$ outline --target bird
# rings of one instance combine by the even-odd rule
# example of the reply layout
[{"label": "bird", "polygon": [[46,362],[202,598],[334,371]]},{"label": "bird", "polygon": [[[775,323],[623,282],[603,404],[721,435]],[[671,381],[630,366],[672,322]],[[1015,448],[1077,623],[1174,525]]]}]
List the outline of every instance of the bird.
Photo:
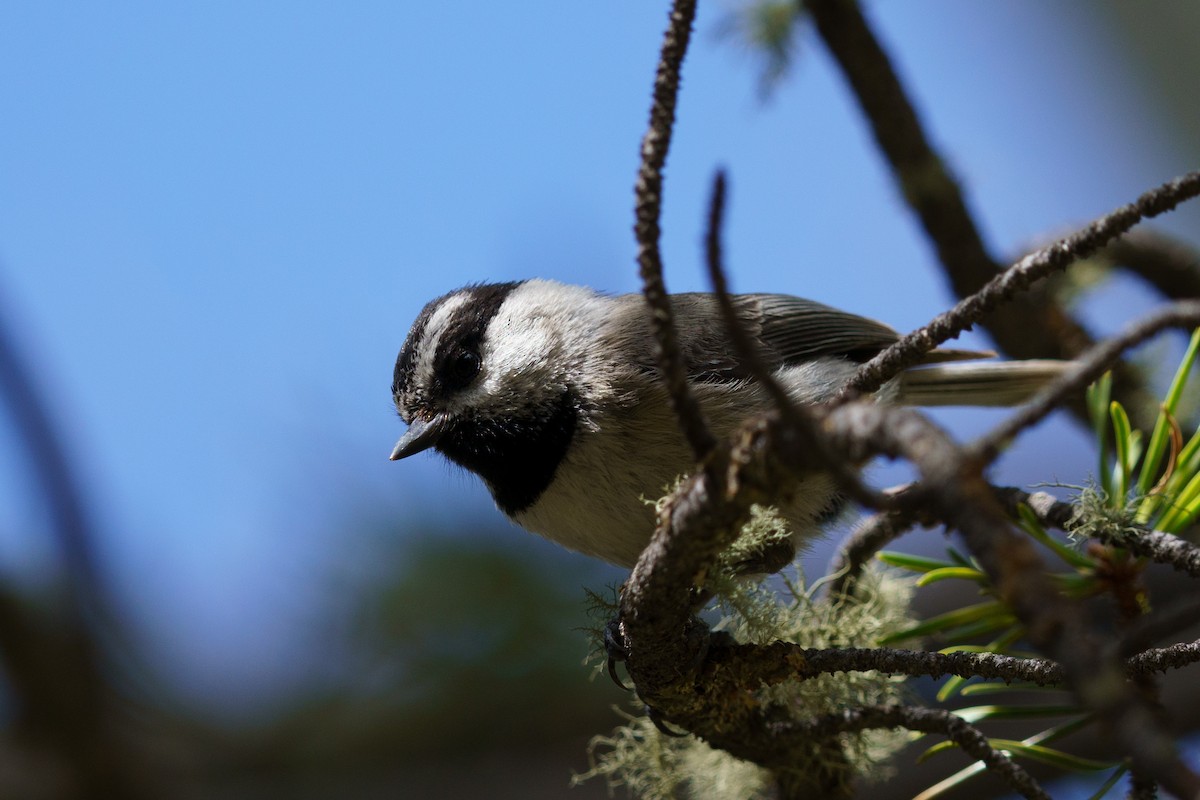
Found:
[{"label": "bird", "polygon": [[[610,295],[584,286],[534,278],[517,281],[466,285],[430,301],[416,317],[399,352],[393,372],[392,399],[407,429],[389,456],[395,461],[431,449],[481,478],[501,512],[518,525],[569,548],[625,568],[634,565],[656,526],[653,503],[695,467],[694,457],[677,424],[656,361],[649,311],[641,294]],[[756,341],[762,359],[795,404],[810,405],[830,400],[860,365],[898,340],[899,334],[885,324],[811,300],[784,294],[738,294],[729,296],[742,326]],[[717,437],[726,436],[747,419],[770,409],[773,401],[731,349],[715,294],[682,292],[669,296],[690,386]],[[1061,372],[1066,361],[964,361],[992,356],[987,352],[934,349],[921,366],[903,372],[874,394],[878,401],[911,405],[1016,405]],[[780,511],[790,526],[794,549],[819,535],[823,524],[844,502],[829,475],[806,475]]]}]

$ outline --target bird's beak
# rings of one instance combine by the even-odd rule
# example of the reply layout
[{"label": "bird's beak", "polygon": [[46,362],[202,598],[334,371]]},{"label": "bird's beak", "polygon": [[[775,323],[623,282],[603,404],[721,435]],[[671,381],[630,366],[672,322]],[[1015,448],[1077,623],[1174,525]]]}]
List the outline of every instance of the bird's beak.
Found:
[{"label": "bird's beak", "polygon": [[446,414],[438,414],[428,420],[415,419],[410,423],[407,431],[399,440],[390,456],[390,460],[398,460],[418,453],[436,445],[447,430],[449,419]]}]

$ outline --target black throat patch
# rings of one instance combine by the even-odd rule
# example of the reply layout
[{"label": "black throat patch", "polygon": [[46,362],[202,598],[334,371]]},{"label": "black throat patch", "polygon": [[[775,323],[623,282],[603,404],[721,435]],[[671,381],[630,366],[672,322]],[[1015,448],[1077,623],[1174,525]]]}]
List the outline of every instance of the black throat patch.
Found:
[{"label": "black throat patch", "polygon": [[494,419],[474,419],[455,420],[449,432],[438,442],[437,449],[452,461],[482,476],[500,509],[510,517],[532,506],[550,484],[569,447],[578,422],[579,410],[570,392],[564,392],[553,406],[532,410],[529,416]]}]

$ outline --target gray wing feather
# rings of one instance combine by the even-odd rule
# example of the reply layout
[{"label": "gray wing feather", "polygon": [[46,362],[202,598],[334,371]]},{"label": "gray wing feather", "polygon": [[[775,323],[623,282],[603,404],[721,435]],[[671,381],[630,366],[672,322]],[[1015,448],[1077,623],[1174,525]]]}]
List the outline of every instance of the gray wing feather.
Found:
[{"label": "gray wing feather", "polygon": [[775,353],[781,365],[807,361],[821,357],[842,357],[857,361],[865,361],[896,341],[899,335],[888,326],[873,320],[836,309],[814,301],[785,295],[769,294],[736,295],[735,301],[744,318],[758,320],[760,341],[766,349]]},{"label": "gray wing feather", "polygon": [[[762,355],[771,369],[825,357],[839,357],[863,362],[895,341],[899,334],[882,323],[835,309],[817,302],[787,295],[767,294],[733,295],[735,308],[745,328],[760,343]],[[741,380],[749,376],[733,351],[714,295],[702,293],[684,293],[671,296],[682,350],[691,378],[703,381]],[[630,303],[626,310],[644,314],[639,297],[636,304]]]},{"label": "gray wing feather", "polygon": [[[807,299],[777,294],[745,294],[732,296],[735,308],[746,330],[758,340],[765,363],[772,370],[821,358],[842,358],[863,363],[899,339],[897,332],[884,324]],[[945,363],[993,358],[994,352],[937,348],[926,355],[921,364],[933,365],[907,371],[898,379],[898,401],[911,405],[1010,405],[1020,402],[1061,372],[1069,363],[1052,361],[963,364]],[[680,344],[691,380],[706,382],[741,381],[750,376],[732,350],[716,300],[712,294],[688,293],[671,295]],[[609,342],[625,352],[625,363],[633,363],[646,372],[657,372],[652,351],[648,316],[640,295],[624,295],[620,299]]]},{"label": "gray wing feather", "polygon": [[[823,358],[841,358],[863,363],[899,339],[897,331],[880,322],[843,311],[812,300],[781,294],[741,294],[733,296],[734,306],[745,328],[760,343],[762,356],[770,370]],[[715,296],[705,293],[684,293],[671,295],[681,347],[691,379],[702,381],[725,381],[745,379],[750,376],[733,352]],[[638,326],[618,325],[622,331],[645,331],[635,342],[624,338],[626,350],[646,371],[656,371],[649,343],[649,332]],[[976,351],[936,350],[926,355],[924,363],[984,358],[994,354]],[[637,295],[625,295],[621,313],[636,315],[645,327],[649,324],[642,298]]]}]

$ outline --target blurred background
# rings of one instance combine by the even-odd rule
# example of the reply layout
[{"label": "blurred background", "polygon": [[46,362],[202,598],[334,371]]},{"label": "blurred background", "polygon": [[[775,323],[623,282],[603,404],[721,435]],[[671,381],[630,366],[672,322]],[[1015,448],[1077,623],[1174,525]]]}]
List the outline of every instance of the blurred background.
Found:
[{"label": "blurred background", "polygon": [[[637,290],[631,192],[667,4],[625,0],[606,3],[4,3],[0,21],[0,317],[63,443],[92,528],[96,570],[123,628],[104,645],[126,695],[164,731],[163,758],[187,774],[189,791],[208,797],[434,796],[557,797],[587,764],[585,741],[620,722],[610,707],[625,697],[590,674],[585,590],[618,585],[624,574],[509,527],[477,481],[429,454],[396,464],[386,458],[403,428],[389,401],[392,364],[412,319],[427,300],[468,282],[544,276],[618,292]],[[1010,254],[1092,219],[1199,162],[1200,7],[1189,3],[877,1],[866,8],[995,251]],[[734,288],[805,295],[911,330],[952,302],[937,266],[875,150],[853,100],[810,30],[796,38],[792,71],[764,90],[762,58],[737,33],[737,3],[703,3],[688,59],[666,186],[662,243],[670,289],[705,290],[700,243],[709,181],[718,165],[731,175],[726,257]],[[6,408],[0,434],[0,583],[32,603],[52,603],[65,572],[51,502],[35,476],[22,422]],[[1087,437],[1067,420],[1051,420],[1026,436],[996,469],[998,483],[1084,482],[1094,461]],[[1082,315],[1097,333],[1114,330],[1153,301],[1137,282],[1118,278],[1088,296]],[[1200,243],[1200,207],[1193,204],[1153,224]],[[998,421],[996,412],[943,412],[938,418],[962,437]],[[807,554],[809,574],[821,575],[831,544]],[[590,783],[570,796],[605,797],[604,786]],[[18,713],[10,690],[0,721]],[[23,768],[7,754],[0,775]],[[879,484],[902,479],[879,467]]]}]

